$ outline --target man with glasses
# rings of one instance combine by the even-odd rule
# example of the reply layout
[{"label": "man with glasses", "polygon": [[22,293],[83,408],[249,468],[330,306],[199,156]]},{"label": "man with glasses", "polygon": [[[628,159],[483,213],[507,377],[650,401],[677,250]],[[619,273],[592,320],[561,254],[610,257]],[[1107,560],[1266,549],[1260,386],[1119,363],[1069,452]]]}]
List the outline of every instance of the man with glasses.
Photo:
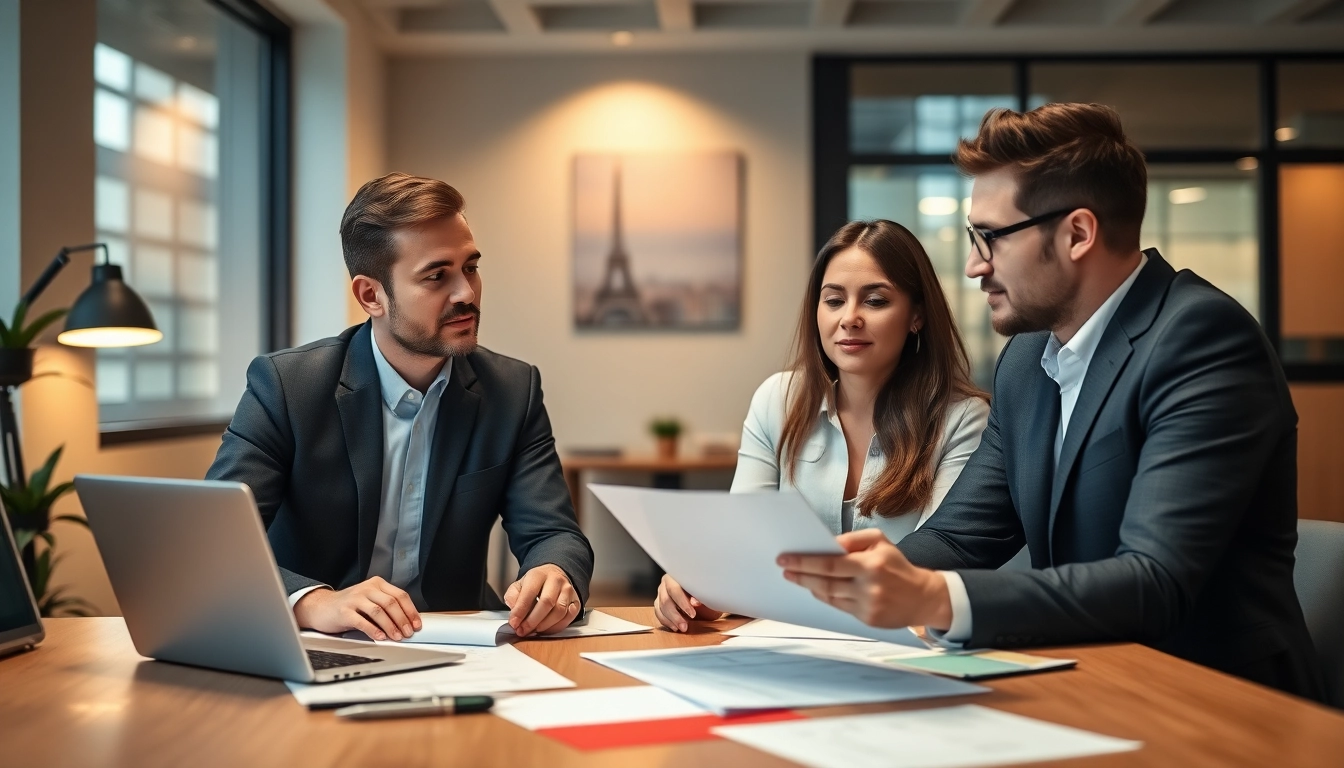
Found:
[{"label": "man with glasses", "polygon": [[[1261,683],[1319,700],[1323,683],[1292,580],[1296,537],[1296,415],[1276,353],[1254,318],[1229,297],[1190,271],[1176,272],[1155,249],[1138,248],[1148,184],[1143,154],[1125,138],[1117,112],[1101,105],[1053,104],[1023,114],[999,109],[985,116],[978,137],[960,144],[955,161],[973,180],[966,275],[981,280],[996,331],[1010,337],[996,369],[990,419],[978,449],[934,516],[895,547],[874,529],[840,536],[847,556],[784,555],[785,576],[875,627],[924,626],[946,643],[971,647],[1013,647],[1106,641],[1135,641]],[[996,570],[1026,546],[1032,569]]]}]

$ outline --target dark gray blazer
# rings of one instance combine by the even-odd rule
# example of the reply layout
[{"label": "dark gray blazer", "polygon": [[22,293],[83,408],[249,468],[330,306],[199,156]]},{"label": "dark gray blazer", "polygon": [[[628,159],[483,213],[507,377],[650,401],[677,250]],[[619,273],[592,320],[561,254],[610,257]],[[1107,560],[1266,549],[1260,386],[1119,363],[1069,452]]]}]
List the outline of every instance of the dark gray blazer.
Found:
[{"label": "dark gray blazer", "polygon": [[[972,607],[972,646],[1012,647],[1106,641],[1137,641],[1184,658],[1311,698],[1321,698],[1321,679],[1293,584],[1296,531],[1296,415],[1277,355],[1254,318],[1227,295],[1189,271],[1175,272],[1154,249],[1105,331],[1088,368],[1061,450],[1057,471],[1052,471],[1053,446],[1060,415],[1058,387],[1040,367],[1048,332],[1017,335],[1008,342],[996,369],[990,418],[981,443],[936,513],[898,546],[918,566],[959,571]],[[996,571],[1025,544],[1033,569]]]},{"label": "dark gray blazer", "polygon": [[[371,325],[365,322],[333,338],[255,358],[248,370],[246,389],[206,478],[247,483],[256,499],[288,593],[320,583],[343,589],[366,579],[379,520],[384,450],[381,389],[371,346]],[[421,540],[419,594],[411,594],[421,610],[503,609],[504,603],[486,582],[489,533],[500,516],[521,573],[547,562],[562,568],[586,604],[593,565],[593,552],[578,525],[555,448],[536,367],[481,349],[456,359],[440,404],[432,443]]]}]

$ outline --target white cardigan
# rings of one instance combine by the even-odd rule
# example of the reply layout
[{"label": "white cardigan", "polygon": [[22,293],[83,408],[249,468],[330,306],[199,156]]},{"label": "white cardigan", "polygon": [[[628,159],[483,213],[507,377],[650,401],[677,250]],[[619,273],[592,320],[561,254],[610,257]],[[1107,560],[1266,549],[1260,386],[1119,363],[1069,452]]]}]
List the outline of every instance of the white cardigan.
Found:
[{"label": "white cardigan", "polygon": [[[786,387],[793,373],[783,372],[771,376],[755,391],[744,427],[732,492],[752,492],[796,489],[834,534],[841,533],[843,496],[848,474],[848,449],[840,424],[829,398],[824,400],[816,427],[803,445],[792,481],[781,473],[775,454],[784,423]],[[891,542],[897,542],[932,516],[978,445],[989,416],[989,406],[981,399],[972,397],[949,405],[937,455],[937,465],[932,496],[926,507],[889,518],[878,515],[854,516],[854,531],[877,526]],[[860,494],[865,491],[886,465],[875,435],[864,465]]]}]

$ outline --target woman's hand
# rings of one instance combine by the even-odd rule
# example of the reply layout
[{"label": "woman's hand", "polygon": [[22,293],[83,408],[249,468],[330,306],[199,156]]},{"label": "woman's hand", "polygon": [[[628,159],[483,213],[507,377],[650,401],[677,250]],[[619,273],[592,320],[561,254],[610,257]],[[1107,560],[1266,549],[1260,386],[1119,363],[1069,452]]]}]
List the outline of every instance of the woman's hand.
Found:
[{"label": "woman's hand", "polygon": [[684,591],[678,582],[669,575],[663,574],[654,605],[655,614],[662,626],[674,632],[686,632],[689,628],[688,619],[696,619],[710,621],[720,618],[724,614],[705,605]]}]

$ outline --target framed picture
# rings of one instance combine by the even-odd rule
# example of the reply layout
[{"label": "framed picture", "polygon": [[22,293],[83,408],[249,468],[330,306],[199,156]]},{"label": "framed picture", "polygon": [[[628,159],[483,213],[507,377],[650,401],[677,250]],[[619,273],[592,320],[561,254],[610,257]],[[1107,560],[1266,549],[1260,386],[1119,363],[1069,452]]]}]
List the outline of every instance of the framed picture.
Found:
[{"label": "framed picture", "polygon": [[740,326],[741,284],[742,157],[731,151],[685,154],[584,154],[576,156],[574,168],[574,320],[576,328],[595,331],[702,331],[736,330]]}]

